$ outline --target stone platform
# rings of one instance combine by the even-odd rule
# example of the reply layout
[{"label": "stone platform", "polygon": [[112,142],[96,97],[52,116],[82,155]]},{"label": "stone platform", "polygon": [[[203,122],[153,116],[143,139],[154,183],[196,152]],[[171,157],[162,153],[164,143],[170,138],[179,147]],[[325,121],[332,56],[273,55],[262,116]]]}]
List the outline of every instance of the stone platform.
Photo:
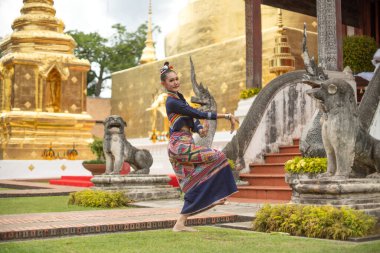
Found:
[{"label": "stone platform", "polygon": [[380,179],[372,179],[368,178],[358,179],[344,179],[340,180],[324,179],[304,179],[290,180],[287,177],[287,181],[291,186],[293,190],[292,197],[292,203],[319,205],[331,205],[339,207],[346,206],[357,209],[362,210],[368,214],[380,217]]},{"label": "stone platform", "polygon": [[94,176],[91,180],[95,186],[91,189],[122,191],[129,198],[136,201],[150,200],[167,199],[174,199],[179,198],[180,194],[178,189],[174,188],[168,184],[171,179],[168,175],[147,175],[129,174],[127,175],[98,175]]}]

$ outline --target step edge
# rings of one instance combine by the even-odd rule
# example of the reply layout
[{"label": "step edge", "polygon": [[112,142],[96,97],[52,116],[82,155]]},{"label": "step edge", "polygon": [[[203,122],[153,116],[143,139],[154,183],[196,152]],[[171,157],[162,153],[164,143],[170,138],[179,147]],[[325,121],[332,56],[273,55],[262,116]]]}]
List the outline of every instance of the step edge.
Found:
[{"label": "step edge", "polygon": [[275,190],[282,191],[292,191],[292,188],[284,186],[283,187],[269,186],[238,186],[238,190],[260,190],[277,191]]}]

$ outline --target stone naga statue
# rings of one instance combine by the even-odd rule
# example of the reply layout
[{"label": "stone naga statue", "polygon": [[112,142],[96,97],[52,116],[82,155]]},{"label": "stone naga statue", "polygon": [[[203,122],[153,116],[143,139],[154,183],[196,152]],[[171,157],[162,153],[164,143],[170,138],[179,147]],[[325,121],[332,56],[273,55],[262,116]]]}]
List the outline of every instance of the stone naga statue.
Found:
[{"label": "stone naga statue", "polygon": [[[321,131],[320,119],[322,115],[322,111],[318,110],[316,115],[312,118],[312,122],[308,125],[301,137],[300,144],[300,150],[303,157],[326,157],[326,153],[323,144],[322,140]],[[307,42],[307,38],[306,25],[304,22],[304,30],[302,44],[302,53],[301,55],[303,59],[306,73],[303,77],[303,82],[307,83],[311,82],[315,82],[320,83],[327,80],[328,76],[324,72],[322,68],[316,64],[314,57],[310,57],[308,51]]]},{"label": "stone naga statue", "polygon": [[126,122],[118,115],[111,115],[105,119],[104,126],[104,136],[103,147],[104,153],[106,160],[106,170],[104,174],[109,174],[116,175],[120,174],[121,169],[124,161],[129,163],[134,170],[129,174],[149,174],[150,168],[153,164],[153,160],[152,156],[148,150],[141,150],[134,147],[127,141],[125,137],[124,130],[126,126]]},{"label": "stone naga statue", "polygon": [[[191,78],[192,86],[195,96],[191,97],[191,102],[201,105],[201,106],[198,110],[207,112],[211,111],[216,112],[217,110],[217,104],[214,98],[211,94],[208,89],[203,86],[202,83],[198,84],[196,80],[196,76],[193,63],[190,56],[191,72]],[[194,136],[194,141],[196,145],[205,146],[211,148],[217,126],[217,120],[208,120],[209,125],[209,129],[208,133],[206,137],[202,138],[198,135]]]},{"label": "stone naga statue", "polygon": [[320,178],[337,179],[345,179],[349,177],[375,177],[380,178],[380,141],[371,136],[363,127],[358,115],[358,110],[353,88],[345,81],[341,79],[330,79],[319,84],[311,82],[307,83],[314,87],[306,92],[309,96],[320,101],[322,113],[321,121],[322,131],[322,139],[326,151],[328,162],[327,172],[320,175]]}]

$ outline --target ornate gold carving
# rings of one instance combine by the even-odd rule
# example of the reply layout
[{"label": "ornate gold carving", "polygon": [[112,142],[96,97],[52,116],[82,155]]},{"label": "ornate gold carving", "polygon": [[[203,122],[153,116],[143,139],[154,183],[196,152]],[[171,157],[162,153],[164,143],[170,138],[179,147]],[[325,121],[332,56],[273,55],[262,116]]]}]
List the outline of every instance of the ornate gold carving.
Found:
[{"label": "ornate gold carving", "polygon": [[67,167],[63,164],[64,165],[60,165],[62,166],[60,167],[62,171],[66,170]]},{"label": "ornate gold carving", "polygon": [[74,112],[79,108],[74,104],[72,105],[71,105],[70,109]]},{"label": "ornate gold carving", "polygon": [[288,42],[288,37],[286,34],[286,30],[283,26],[282,19],[282,13],[281,9],[278,9],[278,14],[277,33],[275,37],[275,42],[274,53],[269,62],[269,69],[270,73],[275,73],[276,75],[280,75],[285,73],[291,71],[295,70],[295,57],[291,54],[291,50],[290,46]]},{"label": "ornate gold carving", "polygon": [[123,103],[120,101],[118,104],[118,109],[121,111],[123,108]]},{"label": "ornate gold carving", "polygon": [[34,151],[31,152],[31,157],[35,159],[37,157],[37,153]]},{"label": "ornate gold carving", "polygon": [[31,107],[31,103],[28,101],[23,105],[28,109]]},{"label": "ornate gold carving", "polygon": [[32,171],[35,169],[34,165],[32,164],[31,163],[28,167],[29,170]]},{"label": "ornate gold carving", "polygon": [[[62,21],[55,17],[55,10],[53,6],[53,0],[24,0],[21,16],[15,19],[12,26],[14,32],[0,42],[0,50],[2,54],[0,61],[0,71],[1,85],[0,98],[2,117],[0,138],[1,144],[0,155],[5,159],[39,159],[39,155],[44,151],[47,142],[51,141],[57,143],[57,150],[68,150],[74,141],[81,152],[80,159],[93,159],[87,144],[91,141],[91,129],[95,123],[91,117],[83,111],[86,97],[86,72],[90,69],[89,61],[76,58],[73,53],[75,42],[71,36],[63,33],[64,25]],[[64,90],[62,87],[68,79],[77,85]],[[28,96],[20,101],[20,93],[28,91]],[[68,110],[73,109],[75,113],[61,113],[63,109]],[[23,79],[15,84],[15,75]],[[66,108],[70,105],[75,105],[74,107]],[[29,110],[35,106],[35,111]]]}]

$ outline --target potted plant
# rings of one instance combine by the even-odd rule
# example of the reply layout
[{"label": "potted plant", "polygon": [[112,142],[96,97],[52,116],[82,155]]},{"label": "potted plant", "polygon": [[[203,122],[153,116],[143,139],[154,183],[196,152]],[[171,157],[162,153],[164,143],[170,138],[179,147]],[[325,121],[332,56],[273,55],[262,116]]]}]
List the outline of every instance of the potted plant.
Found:
[{"label": "potted plant", "polygon": [[241,125],[243,121],[248,112],[248,111],[256,97],[256,95],[260,92],[261,88],[248,88],[250,89],[245,89],[240,92],[240,101],[238,102],[238,106],[234,114],[238,118]]},{"label": "potted plant", "polygon": [[96,156],[96,160],[87,160],[82,163],[84,167],[88,170],[94,175],[99,175],[104,173],[106,168],[105,164],[105,160],[103,150],[103,139],[95,137],[94,136],[94,141],[91,143],[89,145],[93,154]]}]

